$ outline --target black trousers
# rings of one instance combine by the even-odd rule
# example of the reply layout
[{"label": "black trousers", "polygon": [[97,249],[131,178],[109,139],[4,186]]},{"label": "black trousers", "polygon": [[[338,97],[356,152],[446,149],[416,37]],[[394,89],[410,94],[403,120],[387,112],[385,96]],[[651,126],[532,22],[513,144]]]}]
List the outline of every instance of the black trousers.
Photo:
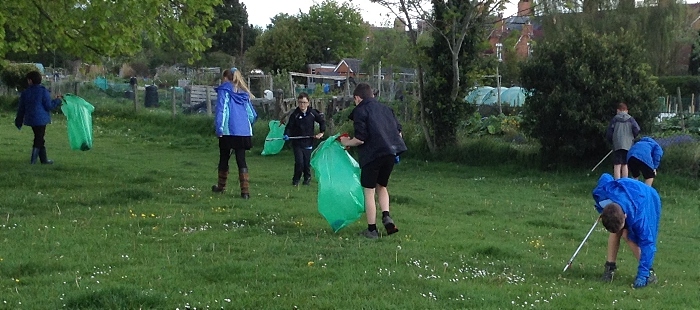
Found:
[{"label": "black trousers", "polygon": [[299,181],[303,172],[304,179],[307,180],[311,178],[310,165],[310,160],[312,151],[310,147],[298,146],[293,146],[293,149],[295,160],[294,172],[293,181]]},{"label": "black trousers", "polygon": [[34,134],[33,147],[36,148],[43,148],[45,145],[45,141],[44,137],[45,137],[46,126],[45,125],[43,126],[31,126]]},{"label": "black trousers", "polygon": [[244,168],[248,169],[245,156],[246,149],[250,149],[250,137],[224,136],[219,138],[219,147],[220,155],[218,167],[218,171],[229,171],[229,162],[232,152],[235,157],[237,166],[239,171]]}]

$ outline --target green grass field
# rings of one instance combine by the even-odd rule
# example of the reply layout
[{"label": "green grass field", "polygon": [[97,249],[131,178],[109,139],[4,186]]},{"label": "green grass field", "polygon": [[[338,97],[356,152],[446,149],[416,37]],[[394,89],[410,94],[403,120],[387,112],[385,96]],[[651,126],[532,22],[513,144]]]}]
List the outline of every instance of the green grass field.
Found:
[{"label": "green grass field", "polygon": [[55,165],[28,165],[32,137],[31,128],[14,129],[11,112],[0,112],[0,309],[248,309],[698,309],[700,230],[698,223],[700,192],[697,181],[660,174],[655,184],[662,196],[663,210],[655,267],[660,283],[641,289],[631,289],[638,264],[624,243],[620,251],[616,279],[609,285],[598,280],[603,270],[607,233],[599,224],[567,273],[561,271],[597,217],[590,194],[598,175],[587,176],[585,171],[547,173],[517,167],[477,167],[412,160],[409,153],[396,168],[389,185],[393,217],[401,231],[372,242],[356,234],[366,227],[364,218],[335,234],[317,211],[316,185],[291,187],[293,160],[290,150],[268,157],[260,156],[261,144],[248,153],[252,199],[239,199],[235,175],[224,195],[212,194],[209,188],[215,183],[218,154],[215,136],[147,131],[150,127],[106,117],[95,117],[94,148],[86,152],[69,150],[65,119],[58,114],[47,130],[47,149]]}]

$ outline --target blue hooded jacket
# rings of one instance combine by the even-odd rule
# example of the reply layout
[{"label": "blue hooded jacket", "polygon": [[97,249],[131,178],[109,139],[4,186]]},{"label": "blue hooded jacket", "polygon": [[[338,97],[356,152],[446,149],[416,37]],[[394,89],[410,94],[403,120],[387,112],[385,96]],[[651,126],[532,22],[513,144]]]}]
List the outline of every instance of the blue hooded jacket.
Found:
[{"label": "blue hooded jacket", "polygon": [[598,183],[592,194],[596,209],[600,214],[607,203],[600,203],[606,200],[619,204],[626,216],[626,224],[628,228],[628,238],[639,246],[641,251],[640,260],[638,268],[637,277],[648,277],[653,264],[655,254],[659,223],[661,212],[661,203],[659,195],[655,189],[639,181],[629,178],[614,180],[611,175],[606,173],[599,178]]},{"label": "blue hooded jacket", "polygon": [[246,105],[250,98],[248,92],[235,92],[231,81],[226,81],[215,89],[217,93],[217,101],[215,115],[215,129],[217,137],[224,136],[252,136],[252,127],[247,115]]},{"label": "blue hooded jacket", "polygon": [[649,137],[643,137],[629,149],[627,157],[627,162],[632,157],[639,159],[641,161],[653,169],[657,169],[660,163],[661,158],[664,152],[659,144],[653,139]]},{"label": "blue hooded jacket", "polygon": [[20,94],[19,103],[16,119],[17,124],[23,123],[24,125],[31,126],[44,126],[51,123],[50,111],[60,105],[62,99],[57,99],[51,100],[50,93],[43,85],[38,84],[36,85],[31,85]]}]

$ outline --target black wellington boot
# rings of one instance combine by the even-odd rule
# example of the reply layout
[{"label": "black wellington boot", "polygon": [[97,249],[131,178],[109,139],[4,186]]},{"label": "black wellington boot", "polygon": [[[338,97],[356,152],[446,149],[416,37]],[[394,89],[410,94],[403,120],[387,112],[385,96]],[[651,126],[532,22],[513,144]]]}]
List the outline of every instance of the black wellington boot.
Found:
[{"label": "black wellington boot", "polygon": [[53,164],[53,161],[49,159],[47,159],[46,147],[41,147],[39,150],[39,158],[41,162],[41,164]]},{"label": "black wellington boot", "polygon": [[32,150],[30,162],[30,164],[35,164],[39,156],[40,150],[40,148],[38,148],[34,147]]}]

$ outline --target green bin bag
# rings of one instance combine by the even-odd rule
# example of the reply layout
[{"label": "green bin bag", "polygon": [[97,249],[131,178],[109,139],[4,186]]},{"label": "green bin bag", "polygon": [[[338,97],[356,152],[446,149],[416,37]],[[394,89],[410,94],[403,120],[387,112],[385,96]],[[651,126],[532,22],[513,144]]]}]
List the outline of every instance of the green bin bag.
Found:
[{"label": "green bin bag", "polygon": [[339,135],[335,135],[322,142],[312,154],[311,162],[318,184],[318,209],[322,216],[327,220],[334,232],[336,232],[358,220],[364,212],[364,202],[363,189],[360,184],[360,166],[336,139]]},{"label": "green bin bag", "polygon": [[67,119],[67,125],[68,139],[72,150],[79,150],[86,151],[91,149],[93,144],[92,125],[92,119],[91,115],[94,110],[94,106],[93,106],[82,98],[78,96],[70,94],[66,94],[63,98],[62,110]]},{"label": "green bin bag", "polygon": [[277,120],[269,121],[269,132],[266,138],[262,155],[273,155],[277,154],[281,151],[284,146],[285,142],[282,138],[283,138],[284,132],[286,126],[279,123],[281,122]]}]

